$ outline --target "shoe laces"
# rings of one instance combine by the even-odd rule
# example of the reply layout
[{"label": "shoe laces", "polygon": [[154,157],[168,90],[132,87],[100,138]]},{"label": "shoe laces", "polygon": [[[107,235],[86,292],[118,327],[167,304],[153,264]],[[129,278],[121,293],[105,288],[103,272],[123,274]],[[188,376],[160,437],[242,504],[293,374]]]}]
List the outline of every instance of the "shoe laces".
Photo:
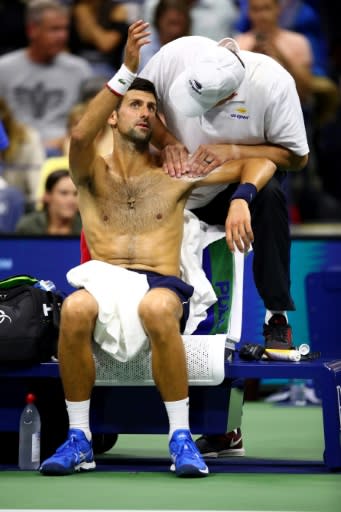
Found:
[{"label": "shoe laces", "polygon": [[199,457],[199,453],[194,443],[185,433],[177,435],[177,439],[172,442],[171,448],[172,446],[173,455],[177,456],[181,453],[186,452],[186,456],[192,456],[193,458],[197,458]]},{"label": "shoe laces", "polygon": [[64,443],[55,451],[60,455],[70,455],[70,450],[72,450],[73,454],[74,452],[79,459],[79,457],[81,452],[80,447],[80,443],[78,439],[77,438],[77,434],[72,432],[71,431],[68,438],[65,443]]}]

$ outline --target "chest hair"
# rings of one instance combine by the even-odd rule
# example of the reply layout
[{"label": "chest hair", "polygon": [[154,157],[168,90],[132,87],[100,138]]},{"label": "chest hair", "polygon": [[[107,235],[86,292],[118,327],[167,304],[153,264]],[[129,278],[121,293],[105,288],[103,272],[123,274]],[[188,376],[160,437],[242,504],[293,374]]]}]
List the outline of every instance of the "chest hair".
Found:
[{"label": "chest hair", "polygon": [[160,226],[163,220],[168,218],[175,208],[177,199],[172,191],[168,190],[170,182],[163,176],[155,173],[154,175],[146,175],[125,180],[108,175],[107,183],[100,195],[98,203],[99,213],[104,222],[122,232],[138,233],[148,231]]}]

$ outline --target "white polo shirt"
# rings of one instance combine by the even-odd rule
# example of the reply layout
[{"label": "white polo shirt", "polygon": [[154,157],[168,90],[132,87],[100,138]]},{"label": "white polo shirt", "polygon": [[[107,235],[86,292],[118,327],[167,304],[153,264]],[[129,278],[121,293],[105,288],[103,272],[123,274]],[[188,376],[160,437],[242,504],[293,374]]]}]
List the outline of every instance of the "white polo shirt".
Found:
[{"label": "white polo shirt", "polygon": [[[309,151],[301,105],[292,76],[279,64],[273,59],[267,56],[247,51],[241,51],[239,55],[245,64],[246,75],[234,98],[218,107],[214,107],[203,116],[192,118],[184,116],[172,107],[169,98],[169,90],[174,79],[202,53],[208,45],[217,45],[216,41],[200,36],[188,36],[176,40],[162,47],[160,51],[152,57],[140,74],[141,77],[151,80],[155,85],[159,101],[159,109],[164,114],[169,130],[193,153],[200,144],[210,144],[225,143],[251,145],[267,143],[280,145],[300,156],[306,155]],[[208,203],[219,191],[227,187],[219,185],[195,190],[196,201],[186,206],[190,208],[198,207]]]}]

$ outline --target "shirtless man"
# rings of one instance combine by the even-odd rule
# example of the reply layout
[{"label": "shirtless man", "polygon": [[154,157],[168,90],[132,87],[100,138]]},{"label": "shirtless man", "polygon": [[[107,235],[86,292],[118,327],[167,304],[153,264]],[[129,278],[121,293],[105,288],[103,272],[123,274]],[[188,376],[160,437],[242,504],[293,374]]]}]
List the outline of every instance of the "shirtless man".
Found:
[{"label": "shirtless man", "polygon": [[[134,80],[139,60],[139,49],[148,42],[147,24],[139,20],[130,26],[123,66],[102,91],[91,102],[86,113],[73,130],[70,149],[70,165],[73,178],[79,192],[79,205],[85,233],[92,259],[146,274],[150,288],[139,304],[138,314],[151,345],[153,378],[165,404],[170,423],[169,446],[172,463],[171,469],[179,476],[207,476],[208,470],[191,437],[188,418],[188,381],[184,349],[180,331],[180,322],[184,323],[188,314],[188,302],[194,288],[180,279],[180,253],[183,231],[183,219],[185,203],[193,188],[202,185],[234,181],[251,184],[258,191],[275,173],[275,165],[267,159],[236,160],[224,165],[201,180],[188,177],[172,178],[155,164],[148,147],[157,111],[157,102],[153,83],[142,79]],[[98,303],[88,291],[80,289],[68,296],[62,306],[59,346],[59,361],[69,418],[70,428],[67,441],[54,455],[42,463],[40,470],[43,474],[65,475],[76,471],[95,469],[89,424],[90,395],[95,379],[95,369],[91,348],[92,337],[98,315]],[[226,224],[228,244],[243,242],[247,247],[252,239],[248,204],[244,199],[235,199]],[[113,129],[114,153],[105,159],[94,152],[94,141],[98,132],[108,120]]]}]

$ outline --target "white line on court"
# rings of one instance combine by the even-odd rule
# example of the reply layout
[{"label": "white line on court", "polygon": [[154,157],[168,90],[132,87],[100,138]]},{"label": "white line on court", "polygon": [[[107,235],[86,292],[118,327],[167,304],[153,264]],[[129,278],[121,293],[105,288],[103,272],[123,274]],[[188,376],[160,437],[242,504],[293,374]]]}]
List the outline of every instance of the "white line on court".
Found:
[{"label": "white line on court", "polygon": [[[260,509],[254,510],[244,510],[240,509],[236,510],[227,509],[219,510],[199,510],[201,511],[187,509],[189,510],[148,509],[85,509],[47,509],[41,508],[39,509],[0,509],[0,512],[42,512],[46,511],[53,512],[268,512]],[[294,511],[274,511],[272,512],[296,512]]]}]

